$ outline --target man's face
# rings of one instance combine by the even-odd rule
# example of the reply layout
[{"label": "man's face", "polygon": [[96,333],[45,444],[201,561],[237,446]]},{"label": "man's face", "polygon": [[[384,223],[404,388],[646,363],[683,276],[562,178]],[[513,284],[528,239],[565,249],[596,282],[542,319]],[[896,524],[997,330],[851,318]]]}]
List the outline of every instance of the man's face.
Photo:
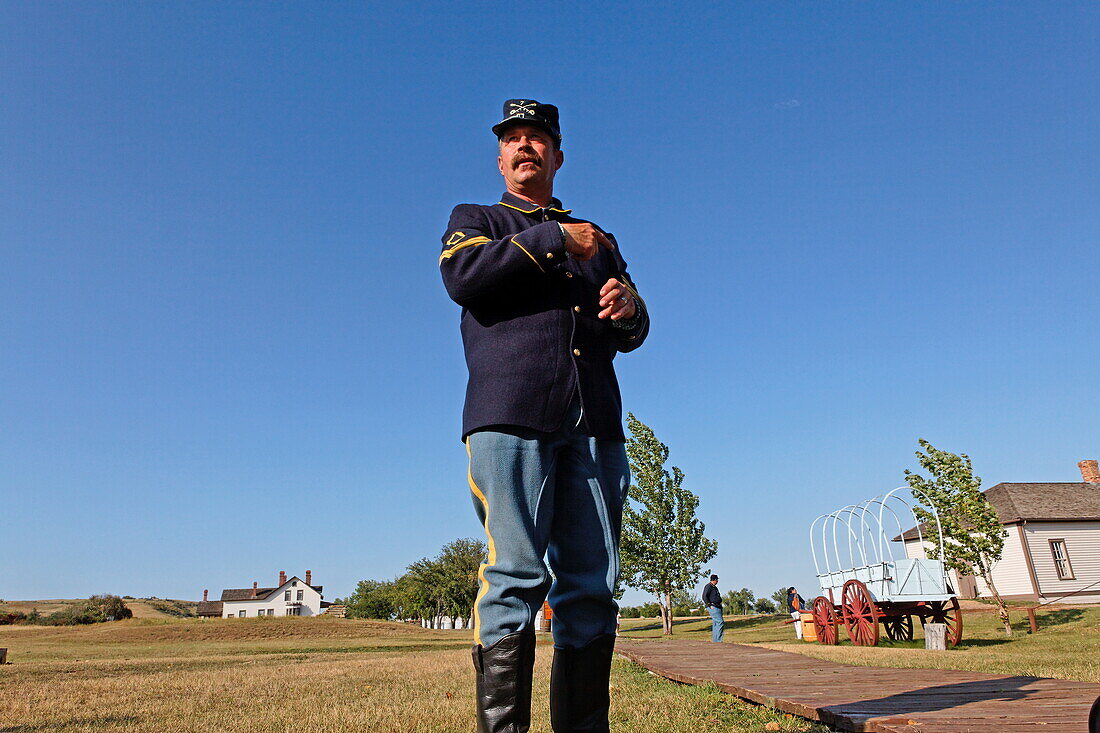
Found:
[{"label": "man's face", "polygon": [[551,135],[540,128],[526,125],[515,125],[505,130],[500,139],[500,153],[498,157],[498,168],[510,187],[522,188],[536,188],[552,186],[553,177],[564,161],[563,153],[555,148]]}]

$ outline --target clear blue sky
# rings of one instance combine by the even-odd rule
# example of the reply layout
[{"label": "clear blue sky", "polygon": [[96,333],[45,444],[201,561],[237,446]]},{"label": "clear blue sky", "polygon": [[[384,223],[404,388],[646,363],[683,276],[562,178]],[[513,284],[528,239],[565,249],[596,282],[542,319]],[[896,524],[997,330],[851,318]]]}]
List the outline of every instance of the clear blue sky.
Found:
[{"label": "clear blue sky", "polygon": [[617,361],[626,405],[668,442],[720,550],[714,565],[725,589],[747,586],[764,595],[787,583],[813,590],[813,569],[804,539],[813,516],[901,484],[919,437],[971,456],[987,487],[1000,481],[1075,481],[1077,460],[1100,456],[1098,277],[1100,230],[1100,10],[1095,3],[704,3],[686,5],[536,4],[15,3],[0,3],[0,344],[0,598],[75,597],[100,592],[189,598],[311,568],[329,598],[348,593],[359,578],[389,578],[457,536],[480,536],[466,484],[459,421],[465,378],[456,307],[445,295],[436,266],[440,235],[455,202],[494,202],[502,189],[490,128],[507,97],[531,97],[560,106],[566,156],[556,192],[568,207],[615,233],[653,314],[646,347]]}]

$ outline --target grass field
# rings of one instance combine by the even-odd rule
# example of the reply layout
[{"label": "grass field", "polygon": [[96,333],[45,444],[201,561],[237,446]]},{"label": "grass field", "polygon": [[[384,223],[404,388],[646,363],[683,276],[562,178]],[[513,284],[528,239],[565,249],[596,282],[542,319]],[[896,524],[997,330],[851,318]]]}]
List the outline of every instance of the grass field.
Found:
[{"label": "grass field", "polygon": [[[1040,676],[1100,683],[1100,607],[1046,607],[1037,612],[1039,634],[1029,634],[1026,613],[1013,613],[1015,636],[1010,639],[1005,637],[991,606],[963,610],[963,641],[957,648],[943,652],[926,652],[918,623],[914,642],[882,642],[879,647],[855,647],[849,643],[842,625],[840,632],[843,643],[834,647],[795,641],[793,627],[783,625],[781,616],[727,618],[725,638],[728,642],[761,644],[771,648],[795,652],[836,662],[872,666],[964,669],[983,672]],[[672,638],[710,638],[710,618],[677,621]],[[652,619],[624,619],[624,636],[638,638],[661,636],[660,622]]]},{"label": "grass field", "polygon": [[[158,733],[227,731],[256,732],[315,730],[337,732],[473,731],[473,679],[467,631],[432,631],[400,624],[339,619],[274,617],[253,619],[173,620],[138,619],[79,627],[0,626],[0,647],[9,647],[11,664],[0,667],[0,733],[107,731]],[[613,730],[643,733],[676,733],[706,729],[748,733],[773,729],[822,733],[826,728],[736,700],[712,687],[688,687],[665,681],[626,661],[617,658],[613,673]],[[537,653],[533,731],[549,731],[547,690],[551,648],[542,644]]]}]

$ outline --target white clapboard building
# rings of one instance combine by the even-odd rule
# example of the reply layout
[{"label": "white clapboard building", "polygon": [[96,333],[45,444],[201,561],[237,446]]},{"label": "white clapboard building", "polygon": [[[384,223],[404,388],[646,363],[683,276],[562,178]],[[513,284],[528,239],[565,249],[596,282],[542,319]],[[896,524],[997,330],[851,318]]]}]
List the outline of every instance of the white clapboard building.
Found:
[{"label": "white clapboard building", "polygon": [[198,607],[198,615],[202,617],[223,618],[244,618],[266,616],[315,616],[321,614],[330,604],[323,600],[323,586],[312,584],[312,572],[307,570],[304,580],[296,576],[287,577],[285,571],[280,571],[278,585],[274,587],[259,587],[258,582],[253,582],[252,588],[226,589],[222,591],[220,600],[210,602],[208,589],[203,591],[203,600]]},{"label": "white clapboard building", "polygon": [[[1068,483],[1000,483],[985,491],[985,496],[997,512],[1007,534],[1001,560],[992,567],[992,579],[1000,595],[1009,600],[1070,603],[1100,603],[1100,469],[1096,460],[1086,460],[1079,463],[1083,481]],[[962,598],[987,598],[992,594],[981,578],[951,571],[954,588]],[[927,540],[922,547],[918,529],[914,527],[895,539],[904,540],[907,557],[923,557],[927,548]],[[925,540],[929,530],[924,528]]]}]

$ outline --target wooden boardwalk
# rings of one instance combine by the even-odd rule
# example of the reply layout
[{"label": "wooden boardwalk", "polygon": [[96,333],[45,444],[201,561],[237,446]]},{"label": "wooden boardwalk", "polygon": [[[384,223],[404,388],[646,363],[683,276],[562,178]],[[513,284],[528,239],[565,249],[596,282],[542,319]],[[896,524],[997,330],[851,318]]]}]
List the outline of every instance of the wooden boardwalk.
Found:
[{"label": "wooden boardwalk", "polygon": [[850,666],[760,647],[699,641],[640,641],[620,638],[615,651],[665,678],[689,684],[715,683],[722,690],[745,699],[849,731],[877,733],[1005,733],[1022,730],[1056,733],[1088,733],[1089,709],[1100,695],[1099,684],[1031,677],[995,675],[953,670],[881,668]]}]

